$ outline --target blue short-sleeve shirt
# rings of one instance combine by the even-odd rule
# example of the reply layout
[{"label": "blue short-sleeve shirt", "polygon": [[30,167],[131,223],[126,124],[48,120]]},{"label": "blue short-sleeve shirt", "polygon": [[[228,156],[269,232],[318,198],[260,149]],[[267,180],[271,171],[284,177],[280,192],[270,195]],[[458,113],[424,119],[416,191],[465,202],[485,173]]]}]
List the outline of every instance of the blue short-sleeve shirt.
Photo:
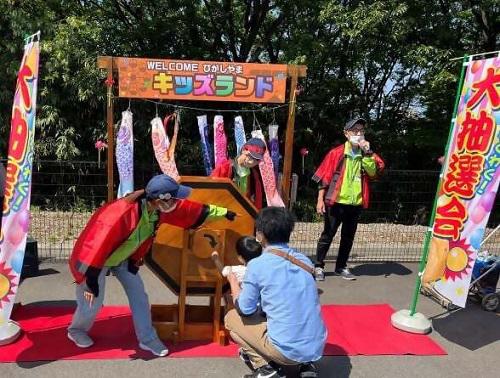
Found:
[{"label": "blue short-sleeve shirt", "polygon": [[250,315],[257,311],[259,304],[267,316],[267,328],[268,336],[273,345],[286,357],[297,362],[307,362],[319,360],[322,355],[327,333],[322,317],[316,283],[312,275],[298,266],[279,256],[266,252],[270,248],[274,248],[290,254],[308,265],[313,266],[311,262],[307,257],[284,244],[280,244],[267,247],[259,257],[252,260],[248,263],[240,294],[237,300],[237,305],[242,315]]}]

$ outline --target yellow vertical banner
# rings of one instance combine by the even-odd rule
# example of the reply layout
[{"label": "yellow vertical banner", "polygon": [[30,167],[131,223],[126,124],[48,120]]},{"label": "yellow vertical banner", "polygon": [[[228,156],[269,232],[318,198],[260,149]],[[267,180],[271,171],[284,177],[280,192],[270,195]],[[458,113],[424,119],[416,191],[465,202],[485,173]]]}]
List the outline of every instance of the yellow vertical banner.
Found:
[{"label": "yellow vertical banner", "polygon": [[8,337],[9,329],[8,325],[18,287],[23,264],[27,236],[30,220],[30,201],[35,128],[37,87],[39,62],[39,33],[27,38],[24,50],[24,54],[18,74],[13,104],[6,176],[2,223],[0,239],[0,341]]}]

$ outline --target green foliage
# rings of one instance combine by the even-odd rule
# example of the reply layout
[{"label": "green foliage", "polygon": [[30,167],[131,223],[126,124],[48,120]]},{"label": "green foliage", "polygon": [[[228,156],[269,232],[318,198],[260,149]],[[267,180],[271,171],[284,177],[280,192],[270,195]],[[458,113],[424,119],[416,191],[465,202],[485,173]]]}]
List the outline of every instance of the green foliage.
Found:
[{"label": "green foliage", "polygon": [[[41,58],[37,121],[36,154],[41,158],[96,160],[95,141],[105,137],[106,88],[104,73],[97,70],[96,59],[100,55],[218,60],[304,64],[308,65],[308,76],[302,83],[304,91],[298,99],[295,146],[309,148],[306,165],[311,171],[331,146],[343,142],[342,124],[354,114],[369,118],[371,129],[367,137],[393,168],[436,168],[435,158],[442,154],[450,121],[460,63],[449,58],[499,49],[499,4],[493,0],[461,1],[383,0],[261,0],[257,1],[201,0],[131,1],[8,0],[0,2],[0,152],[6,153],[13,92],[25,35],[41,30]],[[179,165],[202,165],[195,119],[199,112],[187,112],[183,116],[177,158]],[[132,107],[135,117],[134,131],[137,141],[149,141],[150,121],[155,112],[151,104],[134,102]],[[153,161],[151,143],[143,143],[144,148],[136,149],[137,160],[141,162]],[[115,120],[126,107],[126,100],[117,99]],[[287,114],[284,110],[275,114],[283,132]],[[239,107],[245,105],[217,103],[216,107]],[[272,115],[264,114],[260,122],[270,122]],[[294,162],[297,171],[301,162],[298,155]],[[251,124],[251,117],[245,117],[246,125]],[[198,107],[215,107],[198,103]]]},{"label": "green foliage", "polygon": [[298,219],[302,222],[317,222],[321,221],[322,217],[317,213],[314,204],[310,201],[302,200],[294,203],[292,209],[293,214],[295,215],[296,219]]}]

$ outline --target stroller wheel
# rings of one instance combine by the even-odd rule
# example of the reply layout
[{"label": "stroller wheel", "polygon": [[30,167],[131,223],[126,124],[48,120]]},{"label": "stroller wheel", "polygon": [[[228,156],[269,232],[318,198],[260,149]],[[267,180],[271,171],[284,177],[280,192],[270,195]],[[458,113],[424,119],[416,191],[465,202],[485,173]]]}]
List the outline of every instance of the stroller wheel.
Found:
[{"label": "stroller wheel", "polygon": [[491,293],[484,296],[481,304],[483,308],[487,311],[496,311],[497,308],[500,301],[500,300],[499,296],[495,293]]},{"label": "stroller wheel", "polygon": [[482,299],[478,294],[472,294],[472,292],[469,296],[469,299],[473,301],[475,303],[481,303]]}]

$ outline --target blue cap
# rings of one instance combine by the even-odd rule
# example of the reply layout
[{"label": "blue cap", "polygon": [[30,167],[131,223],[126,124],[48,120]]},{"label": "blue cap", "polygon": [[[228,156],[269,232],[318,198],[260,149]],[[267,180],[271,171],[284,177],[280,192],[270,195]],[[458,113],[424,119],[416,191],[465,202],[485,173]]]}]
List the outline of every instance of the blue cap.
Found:
[{"label": "blue cap", "polygon": [[354,127],[356,124],[360,124],[364,126],[366,126],[367,123],[365,119],[359,117],[357,118],[352,119],[346,123],[344,127],[344,131],[347,131]]},{"label": "blue cap", "polygon": [[145,189],[146,197],[149,200],[153,200],[158,199],[167,200],[172,198],[183,199],[188,197],[191,193],[192,189],[188,186],[180,185],[172,178],[170,176],[163,174],[159,174],[161,175],[154,176],[148,183]]},{"label": "blue cap", "polygon": [[251,157],[257,160],[262,160],[264,154],[266,150],[266,146],[265,142],[258,138],[251,138],[241,147],[241,152],[246,151],[250,154]]}]

